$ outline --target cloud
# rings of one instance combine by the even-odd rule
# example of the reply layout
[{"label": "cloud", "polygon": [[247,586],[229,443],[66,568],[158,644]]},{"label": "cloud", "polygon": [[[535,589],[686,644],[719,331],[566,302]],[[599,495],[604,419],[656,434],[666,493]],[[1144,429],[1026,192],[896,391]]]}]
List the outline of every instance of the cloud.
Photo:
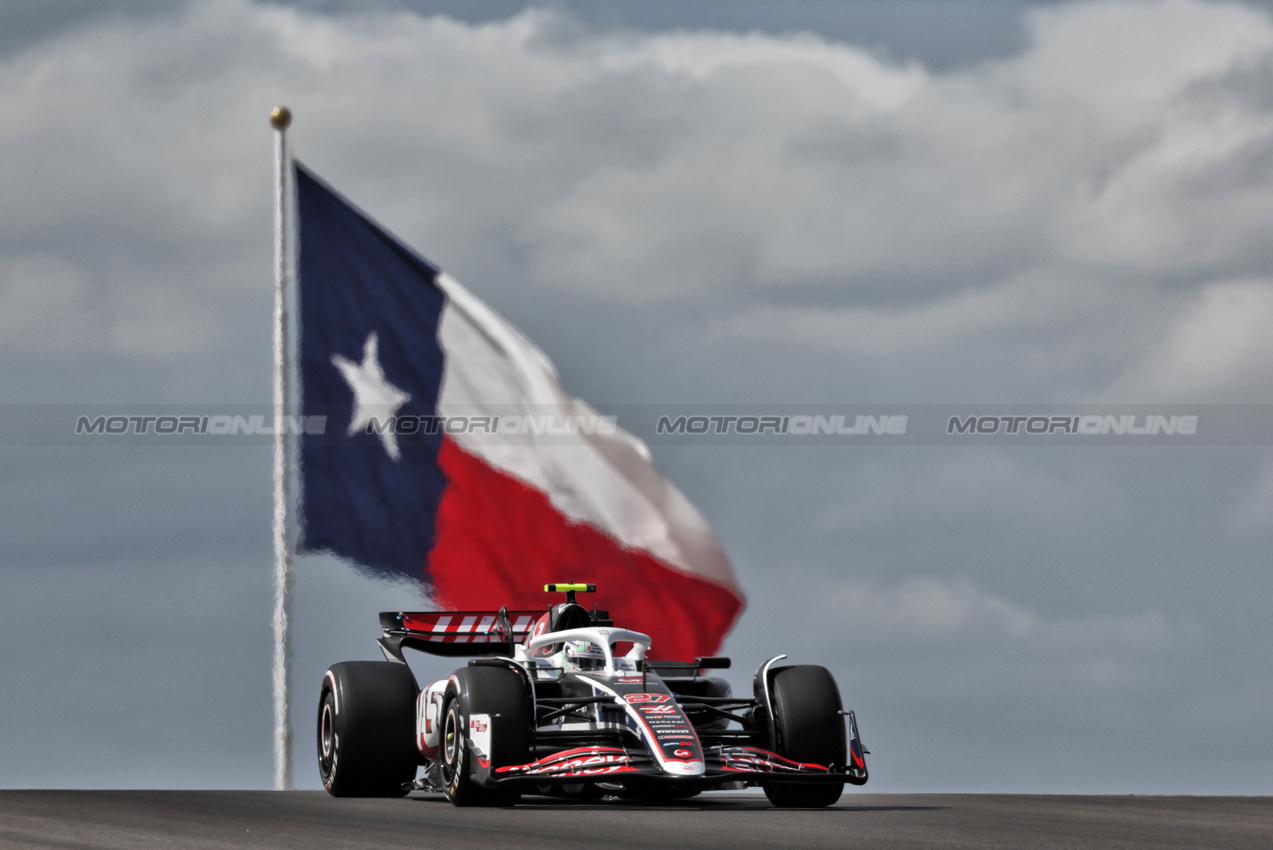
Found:
[{"label": "cloud", "polygon": [[1242,501],[1234,516],[1233,525],[1235,529],[1247,533],[1258,532],[1269,527],[1273,522],[1273,461],[1266,461],[1263,465],[1258,479]]},{"label": "cloud", "polygon": [[[605,45],[612,59],[598,67],[574,60],[576,87],[611,87],[614,70],[642,70],[641,83],[670,89],[669,105],[724,117],[678,133],[660,156],[643,163],[608,163],[580,177],[532,226],[541,278],[576,288],[612,287],[618,297],[645,298],[743,288],[785,298],[816,297],[819,303],[880,302],[895,305],[948,298],[963,289],[993,287],[1020,269],[1097,264],[1122,277],[1153,271],[1205,270],[1265,256],[1255,237],[1251,205],[1268,209],[1267,180],[1215,184],[1214,174],[1269,149],[1269,110],[1234,97],[1238,76],[1260,65],[1273,47],[1273,30],[1264,16],[1247,8],[1177,2],[1162,4],[1103,3],[1067,6],[1035,15],[1030,47],[1009,59],[943,75],[889,63],[851,47],[809,37],[781,39],[722,35],[664,35]],[[642,286],[622,286],[628,275],[641,274]]]},{"label": "cloud", "polygon": [[969,584],[931,577],[912,579],[901,585],[889,588],[877,588],[856,583],[843,585],[829,592],[821,602],[827,614],[843,618],[859,636],[894,645],[900,640],[913,639],[944,641],[978,629],[992,639],[1019,639],[1038,630],[1040,617],[1037,613],[1016,605],[1000,597],[981,592]]},{"label": "cloud", "polygon": [[1034,667],[1033,677],[1085,679],[1084,684],[1102,686],[1131,685],[1150,672],[1145,665],[1152,660],[1163,675],[1168,662],[1189,641],[1198,639],[1198,625],[1188,617],[1177,621],[1157,610],[1109,613],[1091,613],[1066,616],[1046,613],[977,587],[971,581],[928,575],[886,585],[861,581],[847,581],[827,590],[819,602],[820,614],[843,624],[839,640],[880,653],[913,655],[919,651],[932,656],[962,655],[982,658],[988,653],[1021,667]]},{"label": "cloud", "polygon": [[1235,390],[1249,392],[1260,389],[1268,379],[1269,363],[1273,361],[1273,339],[1268,331],[1273,325],[1273,278],[1253,278],[1209,283],[1179,306],[1162,339],[1108,393],[1111,398],[1154,401],[1166,399],[1186,401],[1222,397]]},{"label": "cloud", "polygon": [[1025,462],[1010,453],[990,450],[975,450],[938,458],[901,476],[896,465],[874,466],[860,472],[852,488],[809,520],[811,532],[841,535],[866,534],[905,515],[932,528],[958,529],[965,537],[977,528],[995,529],[1019,522],[1036,522],[1056,515],[1072,515],[1083,508],[1085,501],[1095,498],[1108,505],[1118,494],[1108,481],[1086,481],[1086,492],[1077,492],[1063,472]]},{"label": "cloud", "polygon": [[41,351],[78,348],[93,337],[91,296],[84,272],[76,266],[58,257],[40,256],[7,257],[0,253],[0,344],[12,347],[29,348]]},{"label": "cloud", "polygon": [[[1191,1],[1077,3],[1031,14],[1029,45],[1014,56],[940,74],[815,36],[701,32],[589,33],[561,14],[536,9],[484,26],[385,11],[334,17],[226,0],[139,23],[110,21],[62,35],[7,60],[0,98],[10,116],[6,178],[23,202],[0,214],[8,240],[75,260],[93,283],[118,293],[100,306],[108,345],[157,354],[216,345],[229,318],[227,296],[259,291],[269,245],[247,225],[268,215],[268,135],[258,118],[276,100],[288,100],[298,115],[293,136],[300,154],[406,238],[499,280],[518,272],[540,288],[617,302],[712,303],[720,332],[749,337],[758,328],[886,353],[1050,326],[1070,335],[1083,325],[1099,348],[1130,356],[1112,336],[1133,315],[1156,325],[1164,296],[1150,282],[1166,277],[1189,292],[1270,261],[1262,224],[1273,212],[1268,172],[1254,167],[1272,152],[1273,110],[1248,94],[1273,64],[1273,24],[1252,8]],[[141,267],[109,260],[121,242],[153,246]],[[183,295],[159,295],[180,273]]]}]

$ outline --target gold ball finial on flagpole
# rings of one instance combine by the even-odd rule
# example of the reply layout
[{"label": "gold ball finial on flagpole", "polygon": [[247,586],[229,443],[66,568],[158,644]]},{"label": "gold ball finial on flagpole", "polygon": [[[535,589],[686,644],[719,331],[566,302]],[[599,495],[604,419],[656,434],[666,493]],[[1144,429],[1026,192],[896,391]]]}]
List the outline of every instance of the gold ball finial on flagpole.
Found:
[{"label": "gold ball finial on flagpole", "polygon": [[280,105],[275,107],[271,112],[270,117],[271,124],[276,130],[281,131],[285,130],[290,124],[292,115],[289,109],[285,106]]}]

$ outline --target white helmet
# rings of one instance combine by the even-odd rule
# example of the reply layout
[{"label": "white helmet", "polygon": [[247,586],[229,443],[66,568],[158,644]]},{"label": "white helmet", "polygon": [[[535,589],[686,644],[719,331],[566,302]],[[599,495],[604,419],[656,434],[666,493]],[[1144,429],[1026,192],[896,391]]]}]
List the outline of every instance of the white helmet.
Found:
[{"label": "white helmet", "polygon": [[570,640],[565,642],[562,651],[556,656],[557,665],[569,672],[587,671],[604,669],[606,656],[603,649],[599,646],[588,641],[580,640]]}]

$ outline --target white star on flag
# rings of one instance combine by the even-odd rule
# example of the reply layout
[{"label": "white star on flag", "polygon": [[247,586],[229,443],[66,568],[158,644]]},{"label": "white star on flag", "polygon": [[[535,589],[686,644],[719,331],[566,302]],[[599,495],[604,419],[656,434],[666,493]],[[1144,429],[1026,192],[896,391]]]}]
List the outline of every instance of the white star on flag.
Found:
[{"label": "white star on flag", "polygon": [[[354,394],[355,409],[347,434],[352,435],[363,429],[374,417],[383,420],[395,416],[399,408],[411,398],[409,394],[390,383],[385,376],[378,359],[378,340],[376,332],[371,332],[365,343],[362,363],[358,364],[340,355],[334,355],[330,358]],[[395,461],[399,461],[400,453],[393,427],[375,428],[388,456]]]}]

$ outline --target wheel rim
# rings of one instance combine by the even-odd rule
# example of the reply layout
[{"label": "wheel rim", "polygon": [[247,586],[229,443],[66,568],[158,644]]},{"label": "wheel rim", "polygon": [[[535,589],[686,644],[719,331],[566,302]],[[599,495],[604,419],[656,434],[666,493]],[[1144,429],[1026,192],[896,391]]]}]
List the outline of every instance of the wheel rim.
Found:
[{"label": "wheel rim", "polygon": [[335,728],[335,722],[333,701],[331,693],[327,692],[320,710],[319,727],[319,757],[321,777],[325,784],[329,784],[334,771],[338,744]]},{"label": "wheel rim", "polygon": [[444,722],[442,748],[443,760],[442,764],[443,780],[449,791],[453,791],[456,785],[461,768],[463,741],[459,712],[456,705],[453,701],[448,707]]},{"label": "wheel rim", "polygon": [[323,707],[321,722],[321,750],[324,761],[330,761],[331,754],[333,747],[333,725],[332,714],[330,704],[328,704]]},{"label": "wheel rim", "polygon": [[454,709],[447,713],[444,729],[444,757],[448,765],[454,764],[455,760],[455,753],[457,742],[457,724]]}]

